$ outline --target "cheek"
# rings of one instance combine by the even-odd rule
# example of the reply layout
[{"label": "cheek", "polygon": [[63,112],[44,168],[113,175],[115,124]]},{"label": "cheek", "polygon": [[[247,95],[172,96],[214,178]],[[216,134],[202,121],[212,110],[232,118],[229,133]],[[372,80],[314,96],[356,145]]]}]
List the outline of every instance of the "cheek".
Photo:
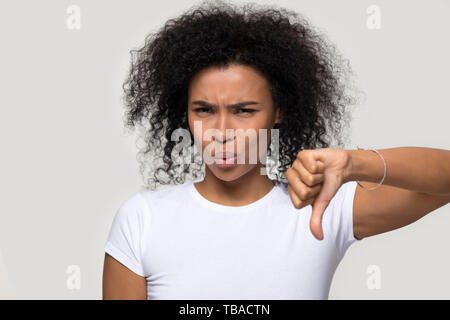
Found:
[{"label": "cheek", "polygon": [[[204,126],[202,125],[198,125],[202,122],[196,121],[189,121],[189,128],[191,132],[194,139],[194,142],[199,150],[203,150],[203,149],[207,144],[207,142],[203,141],[204,131]],[[200,122],[196,124],[195,122]]]},{"label": "cheek", "polygon": [[238,151],[243,152],[245,149],[245,163],[247,164],[254,165],[260,162],[264,157],[270,144],[270,134],[269,130],[263,131],[263,129],[253,129],[254,134],[243,137],[240,137],[241,141],[245,141],[245,145],[241,146],[238,145]]}]

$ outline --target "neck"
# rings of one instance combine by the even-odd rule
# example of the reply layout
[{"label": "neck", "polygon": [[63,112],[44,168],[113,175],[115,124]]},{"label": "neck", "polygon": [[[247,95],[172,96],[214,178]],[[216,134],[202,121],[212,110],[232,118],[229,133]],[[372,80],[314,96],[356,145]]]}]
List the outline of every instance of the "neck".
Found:
[{"label": "neck", "polygon": [[231,206],[243,206],[254,202],[265,196],[274,187],[275,183],[266,176],[268,175],[261,175],[260,172],[261,165],[257,165],[250,171],[244,175],[232,181],[224,181],[217,178],[206,166],[205,173],[205,177],[203,181],[194,184],[197,190],[202,196],[211,201],[219,204]]}]

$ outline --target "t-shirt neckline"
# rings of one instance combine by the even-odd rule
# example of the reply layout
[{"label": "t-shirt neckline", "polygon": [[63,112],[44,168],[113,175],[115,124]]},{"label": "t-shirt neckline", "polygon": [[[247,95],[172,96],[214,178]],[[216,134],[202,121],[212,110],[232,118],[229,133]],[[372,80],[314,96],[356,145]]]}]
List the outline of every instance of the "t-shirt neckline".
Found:
[{"label": "t-shirt neckline", "polygon": [[217,211],[229,213],[237,213],[250,212],[266,203],[268,203],[275,193],[278,187],[278,183],[276,181],[272,189],[261,198],[249,204],[241,206],[231,206],[219,204],[211,201],[202,196],[198,191],[194,185],[194,182],[190,182],[188,186],[189,191],[192,197],[200,204],[204,207]]}]

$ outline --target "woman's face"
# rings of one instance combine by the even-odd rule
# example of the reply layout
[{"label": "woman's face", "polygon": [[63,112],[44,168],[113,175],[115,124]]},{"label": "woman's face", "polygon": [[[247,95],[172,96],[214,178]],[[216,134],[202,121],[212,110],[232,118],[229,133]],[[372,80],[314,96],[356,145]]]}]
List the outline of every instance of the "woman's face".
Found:
[{"label": "woman's face", "polygon": [[[274,110],[269,84],[264,76],[249,66],[237,65],[232,65],[223,70],[215,67],[204,69],[194,76],[190,83],[188,95],[188,120],[190,129],[194,136],[198,147],[202,150],[203,159],[211,172],[219,179],[226,181],[232,181],[246,174],[257,166],[261,167],[260,148],[264,156],[270,144],[270,131],[276,123],[280,122],[279,109]],[[236,154],[236,159],[229,155],[227,161],[219,152]],[[233,129],[232,134],[227,136],[227,129]],[[230,106],[240,103],[240,106]],[[266,128],[266,132],[259,130]]]}]

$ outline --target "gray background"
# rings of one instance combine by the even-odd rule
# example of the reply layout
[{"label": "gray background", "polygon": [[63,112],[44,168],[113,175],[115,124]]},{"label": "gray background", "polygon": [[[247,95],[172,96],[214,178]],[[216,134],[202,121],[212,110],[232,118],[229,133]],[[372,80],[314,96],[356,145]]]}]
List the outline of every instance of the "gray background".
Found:
[{"label": "gray background", "polygon": [[[138,191],[142,183],[136,159],[136,137],[125,134],[122,123],[121,86],[129,65],[129,50],[141,45],[146,35],[197,2],[193,1],[2,1],[0,5],[0,35],[1,43],[0,76],[1,98],[0,135],[1,142],[0,191],[0,298],[39,299],[101,299],[103,248],[115,212],[123,201]],[[358,146],[378,148],[417,146],[449,149],[449,105],[450,43],[448,33],[450,29],[450,1],[286,1],[276,1],[279,6],[290,8],[305,15],[332,40],[349,60],[357,75],[359,88],[366,93],[366,101],[354,111],[349,149]],[[329,298],[336,299],[450,298],[450,258],[449,245],[450,208],[448,204],[406,227],[368,238],[352,245],[336,271]],[[81,7],[81,30],[70,30],[66,27],[67,7],[73,3]],[[369,30],[366,25],[368,5],[377,4],[381,10],[381,29]],[[81,288],[69,290],[67,268],[71,265],[80,266]],[[379,266],[381,283],[380,289],[370,289],[366,283],[370,276],[366,269],[371,265]],[[255,1],[266,4],[276,3],[272,1]]]}]

